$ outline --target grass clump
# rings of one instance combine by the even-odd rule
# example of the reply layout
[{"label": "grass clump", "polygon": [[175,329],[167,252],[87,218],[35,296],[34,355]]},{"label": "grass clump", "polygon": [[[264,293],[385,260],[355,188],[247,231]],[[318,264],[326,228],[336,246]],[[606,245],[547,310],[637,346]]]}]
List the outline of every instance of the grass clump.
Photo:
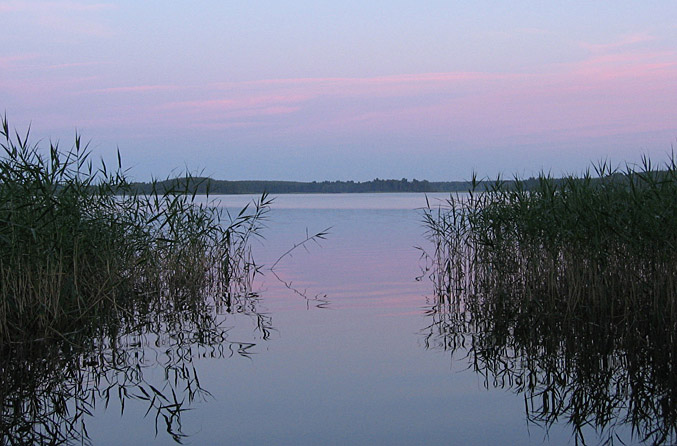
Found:
[{"label": "grass clump", "polygon": [[576,442],[585,444],[586,428],[606,434],[604,441],[612,444],[621,425],[628,427],[633,437],[652,444],[672,443],[677,435],[677,338],[677,169],[674,156],[658,169],[645,157],[640,167],[629,166],[623,171],[613,170],[605,163],[582,176],[557,179],[541,174],[535,182],[497,180],[485,191],[453,196],[439,209],[428,208],[424,215],[429,235],[435,246],[433,275],[437,288],[426,344],[454,351],[464,351],[475,370],[485,376],[487,386],[508,387],[524,394],[528,420],[547,426],[564,419],[573,426]]},{"label": "grass clump", "polygon": [[185,189],[151,188],[150,194],[138,194],[130,185],[121,166],[119,154],[117,167],[110,171],[103,162],[97,167],[91,162],[89,150],[77,135],[72,149],[64,151],[52,142],[46,154],[29,141],[29,131],[23,136],[9,128],[7,119],[3,116],[0,136],[0,347],[35,339],[52,337],[82,329],[106,312],[123,310],[141,297],[147,301],[159,298],[176,300],[178,306],[184,296],[208,293],[226,295],[238,286],[245,286],[255,268],[249,252],[248,241],[260,228],[270,201],[265,195],[251,208],[245,208],[238,216],[229,219],[216,206],[195,203],[193,195],[185,195],[192,178],[186,177]]}]

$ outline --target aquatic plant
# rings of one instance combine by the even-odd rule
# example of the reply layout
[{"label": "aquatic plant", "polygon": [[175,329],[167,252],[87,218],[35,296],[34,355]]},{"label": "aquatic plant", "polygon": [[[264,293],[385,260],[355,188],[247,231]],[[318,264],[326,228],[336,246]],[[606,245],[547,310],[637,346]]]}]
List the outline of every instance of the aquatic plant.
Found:
[{"label": "aquatic plant", "polygon": [[29,142],[30,129],[23,136],[10,130],[7,119],[3,116],[0,132],[0,316],[0,345],[32,339],[57,336],[80,328],[99,313],[115,307],[124,308],[128,300],[150,295],[177,296],[200,292],[212,286],[214,293],[223,293],[235,286],[243,286],[256,269],[249,251],[249,239],[259,231],[270,201],[265,194],[251,208],[247,207],[230,220],[216,205],[196,203],[194,195],[185,194],[192,179],[187,175],[184,189],[152,188],[149,193],[141,195],[133,190],[122,169],[119,155],[117,169],[109,170],[103,161],[95,169],[87,147],[77,134],[73,149],[63,151],[55,144],[51,144],[46,154]]},{"label": "aquatic plant", "polygon": [[528,419],[549,426],[563,418],[573,426],[576,443],[585,443],[585,426],[592,427],[612,444],[621,426],[628,426],[635,438],[654,444],[674,443],[677,432],[677,382],[675,376],[677,350],[677,171],[673,157],[657,170],[646,157],[640,167],[628,166],[621,173],[602,162],[592,174],[558,180],[542,174],[531,188],[518,178],[509,183],[498,180],[486,191],[452,196],[441,208],[429,207],[424,214],[429,236],[435,247],[432,275],[436,285],[436,301],[430,311],[432,322],[426,330],[427,346],[465,353],[474,369],[485,376],[487,386],[509,387],[524,394]]},{"label": "aquatic plant", "polygon": [[[107,404],[115,396],[123,411],[127,400],[143,400],[156,418],[174,440],[181,441],[181,414],[194,399],[209,395],[201,386],[191,359],[197,355],[224,356],[230,354],[248,355],[253,343],[229,341],[222,325],[226,317],[248,316],[262,339],[267,339],[272,329],[268,316],[256,310],[257,296],[251,291],[251,282],[258,269],[251,255],[250,240],[259,234],[271,201],[266,194],[233,216],[211,202],[196,201],[187,189],[196,179],[187,174],[180,188],[153,187],[147,194],[139,194],[131,187],[118,155],[118,166],[111,172],[103,161],[95,168],[89,150],[77,135],[72,149],[63,152],[55,143],[45,152],[29,142],[30,129],[23,135],[11,131],[5,116],[0,129],[0,374],[0,432],[3,444],[57,444],[88,441],[84,419],[92,413],[97,401]],[[146,381],[142,371],[158,366],[165,370],[165,383]]]}]

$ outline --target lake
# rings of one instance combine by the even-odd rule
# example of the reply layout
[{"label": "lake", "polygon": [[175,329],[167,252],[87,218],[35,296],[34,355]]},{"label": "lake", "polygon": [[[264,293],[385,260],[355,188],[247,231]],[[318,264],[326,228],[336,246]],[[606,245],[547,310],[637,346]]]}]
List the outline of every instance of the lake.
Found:
[{"label": "lake", "polygon": [[[252,242],[253,257],[261,267],[253,282],[251,297],[221,311],[221,342],[204,342],[204,333],[194,334],[177,349],[176,339],[162,335],[130,341],[149,366],[142,369],[144,381],[163,391],[175,391],[187,410],[173,420],[166,407],[161,411],[149,410],[148,399],[115,395],[105,404],[100,398],[85,421],[87,431],[94,445],[143,444],[172,444],[172,436],[166,432],[167,421],[186,444],[274,444],[278,445],[351,444],[411,445],[415,444],[506,445],[574,444],[572,427],[562,420],[547,428],[527,419],[524,396],[490,374],[475,371],[468,355],[459,347],[452,353],[440,332],[439,309],[434,286],[425,269],[430,266],[420,248],[430,252],[420,209],[427,205],[424,194],[306,195],[283,195],[275,197],[263,237]],[[234,213],[255,197],[247,196],[219,196],[222,205]],[[286,254],[295,245],[330,226],[326,239],[310,241]],[[113,372],[115,383],[138,378],[140,372]],[[592,445],[600,440],[592,428],[582,430]],[[178,371],[163,366],[175,363],[181,354],[185,363]],[[428,194],[431,205],[445,198],[445,194]],[[615,430],[621,437],[628,436],[629,429],[621,426]]]}]

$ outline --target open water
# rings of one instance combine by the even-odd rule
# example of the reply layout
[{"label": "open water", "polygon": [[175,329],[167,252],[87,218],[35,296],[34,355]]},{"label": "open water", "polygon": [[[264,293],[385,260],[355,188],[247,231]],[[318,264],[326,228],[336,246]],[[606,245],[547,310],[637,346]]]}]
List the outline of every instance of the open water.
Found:
[{"label": "open water", "polygon": [[[253,287],[258,296],[253,310],[226,315],[227,347],[219,350],[193,349],[190,361],[203,392],[183,404],[190,409],[180,415],[180,430],[184,443],[200,445],[225,444],[323,445],[364,444],[402,445],[431,444],[486,445],[574,444],[572,428],[564,420],[547,429],[527,420],[524,395],[475,370],[461,350],[453,354],[436,340],[434,318],[434,287],[426,272],[427,263],[420,249],[429,250],[420,208],[427,206],[424,194],[314,195],[283,195],[275,198],[263,238],[253,242],[253,256],[262,267]],[[119,401],[112,398],[107,409],[100,403],[85,426],[94,445],[172,444],[163,419],[142,400],[127,400],[122,415]],[[145,381],[167,389],[165,371],[161,367],[145,371]],[[222,205],[235,212],[253,196],[220,196]],[[331,227],[325,240],[313,241],[282,255],[308,236]],[[445,194],[428,194],[428,199],[433,206]],[[162,342],[152,348],[163,355]],[[595,444],[597,438],[592,430],[590,443]],[[274,271],[267,269],[281,257]]]}]

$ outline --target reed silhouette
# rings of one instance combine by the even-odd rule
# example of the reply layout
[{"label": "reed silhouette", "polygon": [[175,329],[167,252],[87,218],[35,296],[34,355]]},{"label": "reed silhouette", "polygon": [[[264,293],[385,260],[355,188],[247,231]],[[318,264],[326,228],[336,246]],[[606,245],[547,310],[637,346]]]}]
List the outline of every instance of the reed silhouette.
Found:
[{"label": "reed silhouette", "polygon": [[[252,279],[259,269],[251,255],[250,239],[259,235],[271,201],[266,194],[233,216],[211,203],[197,203],[187,189],[153,188],[143,196],[130,187],[118,154],[118,166],[111,172],[103,162],[95,168],[86,145],[77,135],[72,150],[62,151],[53,143],[46,152],[29,142],[30,130],[23,135],[11,130],[4,116],[0,128],[0,372],[0,433],[3,444],[58,444],[89,441],[85,421],[97,406],[116,398],[123,412],[127,400],[139,400],[148,405],[148,413],[175,441],[182,441],[181,414],[195,400],[210,395],[200,384],[192,359],[199,356],[249,355],[254,343],[230,339],[222,323],[239,315],[253,321],[260,339],[267,339],[272,329],[270,317],[256,310],[257,297],[251,290]],[[147,380],[143,373],[153,367],[163,367],[165,380],[160,383]],[[195,180],[187,174],[185,185]]]},{"label": "reed silhouette", "polygon": [[576,443],[586,444],[585,429],[595,429],[604,443],[612,444],[623,436],[618,433],[629,429],[631,437],[652,444],[673,444],[677,438],[677,249],[677,171],[673,157],[658,171],[647,158],[639,169],[629,166],[624,172],[612,171],[605,163],[597,167],[597,176],[569,177],[558,183],[542,174],[537,188],[526,191],[518,178],[508,186],[499,180],[486,192],[452,196],[442,207],[426,209],[424,215],[429,237],[434,244],[432,276],[436,288],[434,304],[429,310],[430,325],[424,330],[427,348],[445,349],[464,356],[475,371],[483,375],[486,387],[509,388],[524,395],[527,419],[547,427],[563,419],[571,425]]}]

